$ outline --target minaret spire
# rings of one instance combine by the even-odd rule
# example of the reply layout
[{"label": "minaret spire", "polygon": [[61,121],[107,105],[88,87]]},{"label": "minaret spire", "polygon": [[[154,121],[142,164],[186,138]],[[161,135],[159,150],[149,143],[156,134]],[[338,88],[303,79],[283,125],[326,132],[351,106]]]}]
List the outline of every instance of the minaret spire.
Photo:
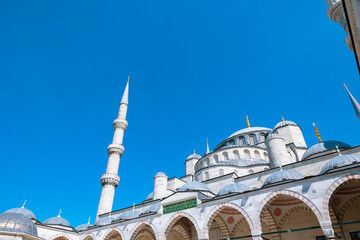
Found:
[{"label": "minaret spire", "polygon": [[315,124],[316,123],[313,123],[315,134],[316,132],[316,137],[318,138],[319,142],[322,142],[321,136],[318,129]]},{"label": "minaret spire", "polygon": [[208,138],[207,139],[207,147],[206,154],[210,153],[209,145]]},{"label": "minaret spire", "polygon": [[97,219],[102,214],[111,212],[115,193],[115,189],[118,185],[120,181],[120,177],[117,175],[120,161],[120,158],[124,152],[124,148],[122,144],[123,140],[124,133],[127,128],[128,124],[126,120],[127,111],[128,105],[129,83],[130,75],[128,81],[123,94],[120,105],[117,119],[114,120],[113,124],[114,130],[114,134],[112,143],[108,147],[108,155],[109,155],[106,173],[101,176],[101,180],[102,190],[99,204],[97,214]]},{"label": "minaret spire", "polygon": [[353,106],[358,118],[360,119],[360,105],[350,92],[346,86],[344,83],[344,85],[347,91]]}]

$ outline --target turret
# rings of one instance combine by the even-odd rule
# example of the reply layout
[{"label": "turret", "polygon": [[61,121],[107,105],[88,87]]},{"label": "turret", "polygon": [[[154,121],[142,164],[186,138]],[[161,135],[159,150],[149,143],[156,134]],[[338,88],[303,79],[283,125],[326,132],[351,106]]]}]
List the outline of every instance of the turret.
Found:
[{"label": "turret", "polygon": [[282,166],[282,165],[290,163],[290,159],[285,145],[285,141],[283,137],[280,135],[276,133],[271,133],[266,137],[265,144],[267,149],[270,162],[270,168],[274,168]]},{"label": "turret", "polygon": [[122,144],[123,140],[124,133],[127,128],[128,124],[126,119],[128,104],[129,81],[130,75],[120,104],[118,116],[113,123],[114,130],[114,134],[112,143],[108,147],[108,155],[109,155],[106,173],[101,176],[101,180],[102,190],[97,213],[97,220],[99,215],[112,211],[113,199],[114,201],[115,188],[119,185],[120,177],[116,174],[118,174],[120,159],[124,151],[124,148]]},{"label": "turret", "polygon": [[194,154],[192,154],[189,156],[187,158],[185,162],[185,175],[194,175],[195,171],[195,165],[197,162],[201,157],[200,155],[196,154],[195,150],[194,149]]},{"label": "turret", "polygon": [[167,189],[168,177],[162,172],[160,172],[156,174],[154,178],[154,182],[153,199],[155,200],[157,199],[161,199],[167,196]]}]

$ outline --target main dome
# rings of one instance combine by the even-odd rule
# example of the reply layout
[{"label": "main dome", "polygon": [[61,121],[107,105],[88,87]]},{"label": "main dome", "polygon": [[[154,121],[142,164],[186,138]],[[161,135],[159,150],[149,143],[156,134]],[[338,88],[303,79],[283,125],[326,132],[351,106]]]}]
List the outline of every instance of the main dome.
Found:
[{"label": "main dome", "polygon": [[257,131],[266,132],[270,131],[273,129],[262,127],[247,127],[249,128],[245,128],[238,131],[230,135],[228,138],[230,138],[234,136],[243,134],[251,132],[259,132]]},{"label": "main dome", "polygon": [[305,151],[304,155],[302,156],[302,160],[304,160],[316,154],[327,151],[328,150],[335,150],[336,148],[336,146],[340,149],[350,148],[351,146],[343,142],[337,141],[325,141],[315,144]]},{"label": "main dome", "polygon": [[28,234],[34,236],[38,236],[36,225],[27,217],[22,214],[16,213],[4,213],[0,215],[0,231],[9,232],[15,232]]}]

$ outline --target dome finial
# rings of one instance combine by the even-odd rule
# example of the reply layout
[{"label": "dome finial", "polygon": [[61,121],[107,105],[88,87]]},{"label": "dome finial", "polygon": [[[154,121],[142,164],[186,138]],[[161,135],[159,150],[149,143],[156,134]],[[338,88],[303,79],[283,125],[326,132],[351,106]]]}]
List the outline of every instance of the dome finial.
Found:
[{"label": "dome finial", "polygon": [[21,208],[24,208],[27,200],[25,200]]},{"label": "dome finial", "polygon": [[321,135],[319,133],[318,129],[315,124],[316,123],[313,123],[315,134],[316,132],[316,137],[318,138],[319,142],[322,142]]},{"label": "dome finial", "polygon": [[61,217],[61,214],[62,210],[61,208],[57,217]]},{"label": "dome finial", "polygon": [[128,75],[128,81],[127,81],[128,83],[130,79],[130,75]]},{"label": "dome finial", "polygon": [[285,121],[283,116],[281,116],[282,120],[283,123]]},{"label": "dome finial", "polygon": [[340,157],[342,155],[340,150],[338,149],[340,148],[336,145],[335,147]]},{"label": "dome finial", "polygon": [[194,149],[194,154],[196,154],[195,147]]},{"label": "dome finial", "polygon": [[88,223],[89,224],[90,224],[91,216],[89,216]]},{"label": "dome finial", "polygon": [[283,165],[278,166],[280,167],[280,171],[283,171],[282,166]]},{"label": "dome finial", "polygon": [[247,125],[248,128],[250,128],[250,124],[249,120],[248,115],[246,115]]}]

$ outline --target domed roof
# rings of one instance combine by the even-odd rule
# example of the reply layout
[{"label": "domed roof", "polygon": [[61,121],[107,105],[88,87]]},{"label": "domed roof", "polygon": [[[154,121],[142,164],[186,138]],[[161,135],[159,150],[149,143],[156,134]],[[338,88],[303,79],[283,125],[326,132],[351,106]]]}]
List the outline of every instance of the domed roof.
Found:
[{"label": "domed roof", "polygon": [[289,125],[299,126],[294,122],[290,121],[285,120],[287,121],[282,121],[277,124],[276,125],[274,128],[274,129],[278,129],[277,128]]},{"label": "domed roof", "polygon": [[303,179],[304,177],[302,174],[296,171],[292,170],[281,170],[272,174],[265,180],[264,185],[273,184],[271,183],[281,182],[287,180],[296,180]]},{"label": "domed roof", "polygon": [[133,210],[129,210],[125,212],[120,215],[116,220],[128,220],[136,218],[140,216],[140,212]]},{"label": "domed roof", "polygon": [[206,185],[200,182],[196,181],[192,181],[187,183],[178,189],[178,191],[182,192],[189,191],[206,191],[211,192],[211,189]]},{"label": "domed roof", "polygon": [[110,216],[107,216],[105,217],[100,218],[93,224],[97,226],[102,226],[110,224],[115,220],[114,218]]},{"label": "domed roof", "polygon": [[6,211],[5,213],[16,213],[21,214],[29,218],[30,219],[36,219],[36,218],[33,212],[23,207],[19,208],[14,208]]},{"label": "domed roof", "polygon": [[247,133],[252,132],[258,131],[267,132],[271,130],[273,130],[268,128],[262,127],[247,127],[249,128],[245,128],[238,131],[230,135],[228,138],[230,138],[234,136]]},{"label": "domed roof", "polygon": [[66,226],[70,227],[70,226],[69,222],[65,219],[61,217],[60,216],[59,214],[57,217],[53,217],[48,219],[43,222],[43,224],[48,225],[59,225]]},{"label": "domed roof", "polygon": [[85,223],[87,224],[82,224],[75,228],[76,231],[82,231],[87,229],[92,226],[90,223]]},{"label": "domed roof", "polygon": [[340,155],[335,157],[325,164],[321,171],[321,174],[325,173],[330,170],[348,165],[349,165],[360,162],[360,157],[359,155],[351,154],[346,154],[344,155],[340,154]]},{"label": "domed roof", "polygon": [[158,213],[159,209],[160,211],[161,205],[159,201],[158,203],[156,203],[147,208],[144,213]]},{"label": "domed roof", "polygon": [[201,157],[201,156],[197,154],[194,152],[194,153],[188,156],[186,160],[193,159],[200,159]]},{"label": "domed roof", "polygon": [[232,159],[224,161],[219,162],[211,165],[213,166],[230,165],[232,166],[245,167],[257,165],[269,164],[269,161],[268,161],[261,159],[245,159],[241,158],[243,159]]},{"label": "domed roof", "polygon": [[219,196],[228,194],[233,193],[242,193],[247,191],[251,191],[252,189],[247,186],[243,184],[238,183],[234,183],[234,184],[227,185],[222,188],[217,194]]},{"label": "domed roof", "polygon": [[268,134],[266,138],[266,140],[269,140],[275,138],[282,138],[283,140],[283,137],[279,134],[275,132],[271,132],[273,133]]},{"label": "domed roof", "polygon": [[22,214],[16,213],[4,213],[0,215],[0,231],[9,232],[15,232],[28,234],[34,236],[38,236],[36,225],[27,217]]},{"label": "domed roof", "polygon": [[302,155],[302,160],[306,159],[313,155],[329,150],[336,149],[336,147],[337,145],[339,149],[350,148],[351,146],[343,142],[337,141],[324,141],[315,144],[306,150],[303,156]]}]

